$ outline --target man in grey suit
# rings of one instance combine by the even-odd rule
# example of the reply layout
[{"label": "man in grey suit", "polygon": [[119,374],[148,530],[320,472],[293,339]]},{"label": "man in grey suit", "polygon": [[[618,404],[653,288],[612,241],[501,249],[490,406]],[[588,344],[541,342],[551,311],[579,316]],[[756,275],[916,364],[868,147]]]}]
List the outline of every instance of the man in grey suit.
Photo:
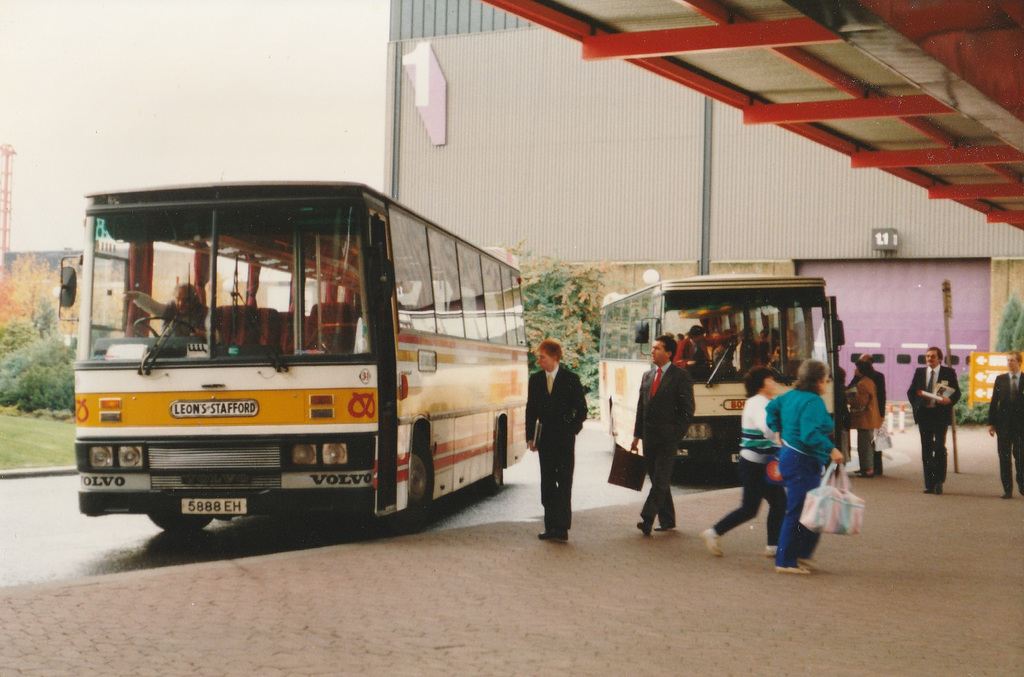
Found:
[{"label": "man in grey suit", "polygon": [[688,372],[671,363],[677,347],[673,336],[666,334],[655,339],[651,351],[653,368],[642,377],[632,447],[636,450],[641,439],[652,487],[641,512],[642,521],[636,525],[645,535],[650,535],[656,516],[659,524],[656,530],[663,531],[675,528],[676,522],[670,482],[680,441],[684,437],[695,409],[692,379]]}]

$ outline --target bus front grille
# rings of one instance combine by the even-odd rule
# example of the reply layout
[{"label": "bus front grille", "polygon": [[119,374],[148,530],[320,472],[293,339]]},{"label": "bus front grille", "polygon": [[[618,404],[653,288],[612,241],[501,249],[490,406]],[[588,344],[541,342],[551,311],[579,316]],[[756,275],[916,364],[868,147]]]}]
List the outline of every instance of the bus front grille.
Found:
[{"label": "bus front grille", "polygon": [[150,445],[149,450],[149,468],[156,470],[197,470],[220,469],[280,469],[280,449],[276,446],[258,446],[234,449],[214,448],[189,448],[154,446]]},{"label": "bus front grille", "polygon": [[215,489],[219,490],[242,489],[276,489],[281,487],[280,476],[253,475],[246,473],[218,472],[199,473],[168,475],[154,475],[151,479],[151,489],[163,490]]}]

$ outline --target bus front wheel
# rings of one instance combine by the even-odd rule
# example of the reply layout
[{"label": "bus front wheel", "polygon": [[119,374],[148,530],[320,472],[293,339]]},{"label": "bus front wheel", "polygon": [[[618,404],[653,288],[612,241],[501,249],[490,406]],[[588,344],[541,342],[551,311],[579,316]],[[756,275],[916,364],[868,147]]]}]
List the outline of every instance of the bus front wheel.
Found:
[{"label": "bus front wheel", "polygon": [[413,452],[410,458],[408,481],[408,500],[407,507],[393,516],[390,522],[391,529],[397,533],[410,533],[420,530],[428,521],[433,501],[434,485],[433,469],[430,452],[429,438],[424,430],[414,431]]}]

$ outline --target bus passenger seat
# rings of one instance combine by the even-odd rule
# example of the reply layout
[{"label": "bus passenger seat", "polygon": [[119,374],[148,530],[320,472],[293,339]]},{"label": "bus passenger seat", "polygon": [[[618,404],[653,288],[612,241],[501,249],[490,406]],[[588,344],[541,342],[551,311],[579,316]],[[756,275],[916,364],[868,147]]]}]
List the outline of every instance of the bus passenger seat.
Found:
[{"label": "bus passenger seat", "polygon": [[291,310],[284,312],[279,312],[281,326],[280,339],[280,347],[283,355],[293,354],[295,348],[294,339],[294,329],[293,324],[294,314]]},{"label": "bus passenger seat", "polygon": [[214,326],[218,332],[220,344],[235,346],[260,344],[261,319],[257,308],[245,306],[221,306],[216,308],[214,315]]},{"label": "bus passenger seat", "polygon": [[[322,350],[329,353],[351,353],[354,348],[356,324],[356,314],[354,306],[348,303],[326,303],[314,305],[305,320],[305,346],[307,350]],[[322,324],[318,333],[318,324],[321,320]]]},{"label": "bus passenger seat", "polygon": [[281,342],[282,326],[281,314],[276,309],[270,308],[257,308],[259,326],[260,330],[259,337],[259,342],[261,345],[268,346],[275,348],[279,347]]}]

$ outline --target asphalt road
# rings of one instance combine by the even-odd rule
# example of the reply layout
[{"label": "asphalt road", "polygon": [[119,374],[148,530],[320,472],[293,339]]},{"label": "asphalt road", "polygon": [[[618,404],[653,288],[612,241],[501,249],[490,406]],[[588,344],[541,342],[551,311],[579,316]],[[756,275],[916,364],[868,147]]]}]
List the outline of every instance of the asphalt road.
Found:
[{"label": "asphalt road", "polygon": [[[78,513],[78,476],[58,476],[0,480],[0,587],[78,578],[136,570],[307,549],[366,539],[392,538],[373,525],[345,520],[250,517],[214,523],[195,536],[173,536],[163,532],[142,515],[114,515],[91,519]],[[494,497],[483,497],[471,490],[438,503],[435,519],[426,531],[442,530],[495,522],[537,522],[540,532],[542,512],[539,494],[539,469],[536,454],[529,454],[524,460],[506,471],[504,489]],[[574,511],[635,502],[639,514],[642,494],[606,483],[611,461],[611,442],[596,423],[588,423],[578,439],[573,498]],[[676,485],[675,493],[695,492],[702,489]]]}]

